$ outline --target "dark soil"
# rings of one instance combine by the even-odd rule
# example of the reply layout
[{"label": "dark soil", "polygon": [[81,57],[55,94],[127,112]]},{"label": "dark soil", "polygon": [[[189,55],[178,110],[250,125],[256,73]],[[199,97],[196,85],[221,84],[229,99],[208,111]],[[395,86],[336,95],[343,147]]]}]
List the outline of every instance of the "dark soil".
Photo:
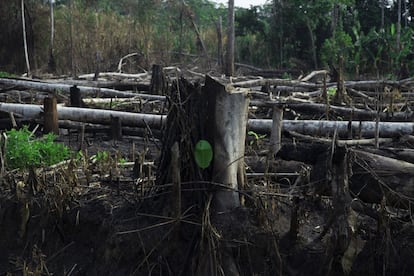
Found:
[{"label": "dark soil", "polygon": [[[168,187],[155,187],[148,175],[141,175],[139,185],[134,174],[134,165],[114,167],[114,160],[119,156],[131,157],[131,143],[135,140],[137,155],[144,152],[148,160],[156,160],[157,148],[137,139],[116,142],[97,137],[87,136],[86,151],[91,156],[97,152],[108,151],[112,159],[102,163],[96,162],[83,167],[78,164],[69,177],[59,178],[59,174],[64,174],[66,169],[55,169],[52,174],[45,172],[37,173],[37,193],[33,194],[30,183],[19,191],[14,185],[20,181],[27,183],[33,182],[32,175],[17,173],[8,174],[1,180],[0,221],[0,273],[11,275],[50,275],[147,275],[153,273],[167,275],[198,275],[206,247],[213,246],[215,250],[230,250],[242,275],[343,275],[343,271],[337,265],[330,250],[332,237],[331,229],[332,209],[330,198],[311,194],[307,192],[286,197],[289,187],[277,184],[284,181],[280,179],[251,179],[249,183],[256,184],[247,193],[245,207],[234,210],[223,223],[213,226],[205,220],[207,210],[197,198],[206,199],[208,194],[208,186],[200,184],[197,189],[183,189],[183,199],[186,210],[180,223],[174,219],[170,208],[171,196]],[[413,257],[414,228],[411,223],[387,216],[378,222],[362,214],[358,219],[358,227],[353,238],[355,254],[349,275],[410,275],[414,268]],[[61,136],[76,149],[75,137]],[[25,212],[29,212],[28,224],[24,223]],[[309,164],[319,164],[316,156]]]}]

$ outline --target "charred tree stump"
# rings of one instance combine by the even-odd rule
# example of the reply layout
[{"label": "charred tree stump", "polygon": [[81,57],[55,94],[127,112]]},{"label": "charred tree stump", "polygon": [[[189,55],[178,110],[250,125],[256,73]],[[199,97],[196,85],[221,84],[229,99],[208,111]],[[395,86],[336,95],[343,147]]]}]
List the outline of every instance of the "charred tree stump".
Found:
[{"label": "charred tree stump", "polygon": [[180,176],[179,157],[179,149],[178,144],[176,141],[171,149],[171,170],[173,185],[172,201],[173,213],[174,211],[173,217],[177,219],[177,224],[181,218],[181,180]]},{"label": "charred tree stump", "polygon": [[46,97],[44,101],[44,127],[43,132],[46,133],[53,133],[58,135],[59,133],[58,118],[57,105],[57,101],[55,97]]},{"label": "charred tree stump", "polygon": [[326,259],[326,271],[325,275],[343,275],[351,269],[352,263],[346,263],[344,259],[350,260],[345,256],[351,241],[353,237],[354,223],[353,211],[351,209],[351,204],[352,200],[349,191],[349,182],[348,184],[350,170],[349,169],[348,151],[345,147],[341,147],[333,145],[333,149],[330,160],[328,160],[328,173],[327,177],[330,182],[333,201],[333,213],[331,219],[331,225],[327,225],[332,228],[332,234],[328,243],[328,247]]},{"label": "charred tree stump", "polygon": [[[203,219],[211,220],[212,225],[217,228],[230,227],[229,219],[234,209],[240,206],[239,187],[244,186],[244,152],[247,121],[248,99],[248,89],[236,89],[207,76],[204,88],[193,85],[182,79],[177,83],[171,86],[171,103],[164,130],[163,146],[157,171],[157,184],[176,183],[172,198],[172,205],[175,210],[172,216],[177,217],[178,205],[183,210],[195,205],[201,207],[203,211]],[[230,246],[222,240],[217,241],[213,230],[207,230],[202,241],[203,246],[198,260],[197,275],[217,275],[221,269],[228,275],[238,275],[237,266]],[[212,162],[205,168],[198,167],[194,157],[195,145],[199,140],[206,140],[212,145],[213,153]],[[195,194],[186,193],[182,189],[182,195],[178,196],[178,182],[185,183],[191,182],[193,186],[185,185],[186,189],[205,187],[211,192],[206,196],[201,193]],[[220,258],[215,251],[214,243],[220,250]],[[175,148],[179,153],[170,150]],[[177,171],[179,171],[180,177],[178,178]],[[189,261],[184,259],[183,264]]]},{"label": "charred tree stump", "polygon": [[112,140],[122,140],[122,122],[120,117],[111,116],[111,136]]},{"label": "charred tree stump", "polygon": [[75,85],[70,88],[70,106],[75,107],[84,107],[84,105],[83,101],[81,97],[80,89]]},{"label": "charred tree stump", "polygon": [[164,95],[166,91],[167,87],[167,85],[163,70],[163,69],[160,65],[154,64],[152,67],[152,76],[150,86],[150,94],[160,95]]},{"label": "charred tree stump", "polygon": [[344,61],[343,56],[340,56],[338,60],[339,66],[339,70],[337,86],[337,90],[333,98],[333,103],[340,105],[346,104],[350,105],[350,99],[346,91],[344,77]]}]

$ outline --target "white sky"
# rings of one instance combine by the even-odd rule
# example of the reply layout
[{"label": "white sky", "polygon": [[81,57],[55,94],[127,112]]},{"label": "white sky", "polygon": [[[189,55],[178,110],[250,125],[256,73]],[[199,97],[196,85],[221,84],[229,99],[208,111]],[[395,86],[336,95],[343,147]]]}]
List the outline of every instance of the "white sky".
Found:
[{"label": "white sky", "polygon": [[[252,5],[262,5],[267,1],[265,0],[235,0],[235,6],[239,7],[248,8]],[[212,0],[218,3],[222,3],[227,6],[228,2],[228,0]]]}]

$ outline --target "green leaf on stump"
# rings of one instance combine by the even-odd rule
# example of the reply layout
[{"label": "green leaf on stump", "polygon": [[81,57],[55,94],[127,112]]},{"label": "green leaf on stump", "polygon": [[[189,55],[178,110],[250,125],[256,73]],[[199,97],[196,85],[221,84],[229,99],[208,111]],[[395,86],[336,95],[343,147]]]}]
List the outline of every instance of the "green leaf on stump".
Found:
[{"label": "green leaf on stump", "polygon": [[195,160],[197,164],[200,168],[204,169],[210,166],[210,164],[213,158],[213,152],[212,147],[208,141],[204,140],[199,140],[195,147],[194,154]]}]

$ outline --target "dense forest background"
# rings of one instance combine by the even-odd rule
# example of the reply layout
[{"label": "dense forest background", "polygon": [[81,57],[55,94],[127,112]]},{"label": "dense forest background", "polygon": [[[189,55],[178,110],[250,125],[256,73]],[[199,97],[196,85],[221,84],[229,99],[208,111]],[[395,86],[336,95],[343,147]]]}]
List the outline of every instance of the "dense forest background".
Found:
[{"label": "dense forest background", "polygon": [[[221,60],[222,53],[218,34],[222,23],[223,44],[226,39],[227,7],[208,0],[58,0],[51,6],[48,0],[24,0],[28,53],[32,70],[75,75],[79,73],[94,72],[98,64],[102,71],[115,71],[120,58],[131,53],[137,53],[123,69],[134,72],[148,68],[154,63],[168,65],[187,62],[195,56],[204,57],[204,66],[213,66]],[[263,68],[308,70],[322,68],[334,67],[339,55],[344,57],[347,74],[355,78],[370,77],[405,78],[414,70],[413,45],[414,35],[412,17],[414,10],[414,1],[402,0],[274,0],[263,6],[252,6],[248,9],[236,8],[236,62],[248,64]],[[0,71],[20,73],[25,72],[21,0],[3,0],[0,6]],[[51,40],[51,9],[53,5],[54,36]]]}]

